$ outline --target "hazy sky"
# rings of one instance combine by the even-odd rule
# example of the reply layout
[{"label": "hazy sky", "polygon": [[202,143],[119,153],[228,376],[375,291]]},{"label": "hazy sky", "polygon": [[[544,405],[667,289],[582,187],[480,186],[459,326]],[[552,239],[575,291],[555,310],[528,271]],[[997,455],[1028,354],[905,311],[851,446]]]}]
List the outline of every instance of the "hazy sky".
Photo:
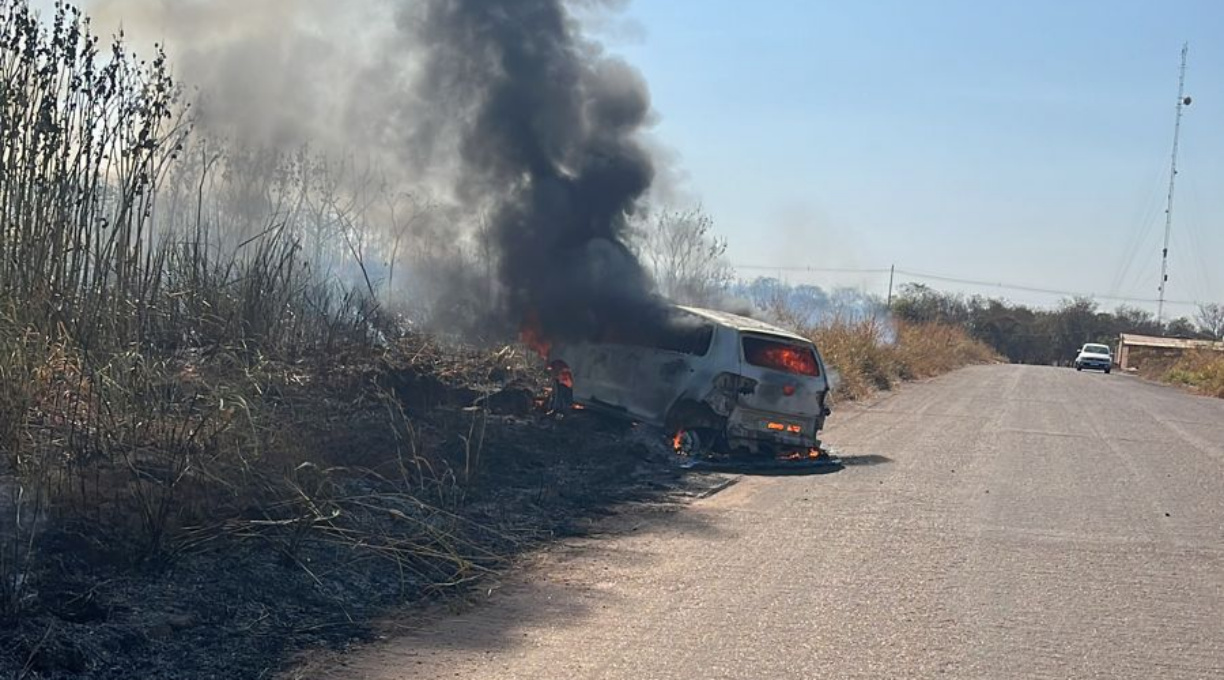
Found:
[{"label": "hazy sky", "polygon": [[[1106,295],[1156,298],[1180,51],[1183,41],[1191,43],[1186,92],[1195,99],[1184,115],[1168,298],[1224,301],[1224,79],[1224,3],[1212,0],[1174,2],[1041,0],[1019,2],[874,0],[826,1],[636,0],[622,23],[604,29],[608,46],[645,71],[661,120],[655,132],[687,174],[687,190],[700,199],[728,239],[736,263],[822,267],[901,268],[950,276]],[[887,276],[789,274],[790,279],[886,287]],[[1035,293],[1006,292],[1014,300],[1049,304],[1059,298]]]},{"label": "hazy sky", "polygon": [[[860,269],[898,268],[953,277],[1095,294],[1149,299],[1156,298],[1180,48],[1190,42],[1187,92],[1194,100],[1184,118],[1171,257],[1170,300],[1224,301],[1224,117],[1224,3],[1217,0],[1032,0],[1005,2],[974,0],[634,0],[623,14],[595,29],[608,48],[643,70],[660,119],[652,135],[670,152],[689,201],[700,201],[728,240],[735,264]],[[885,291],[888,275],[782,273],[788,279]],[[937,285],[1039,304],[1057,304],[1058,295],[944,284]],[[1194,307],[1173,305],[1172,314],[1190,313]],[[742,275],[779,273],[741,268]]]}]

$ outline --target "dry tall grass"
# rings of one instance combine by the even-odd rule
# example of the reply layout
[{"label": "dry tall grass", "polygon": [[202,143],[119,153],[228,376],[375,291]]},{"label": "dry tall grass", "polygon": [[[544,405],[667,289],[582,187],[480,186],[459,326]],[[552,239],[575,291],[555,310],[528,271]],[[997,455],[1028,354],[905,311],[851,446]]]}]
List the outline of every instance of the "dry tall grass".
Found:
[{"label": "dry tall grass", "polygon": [[897,336],[894,350],[898,358],[901,379],[921,379],[935,376],[969,365],[995,363],[1003,360],[996,351],[984,343],[972,338],[963,327],[934,323],[918,324],[901,322],[896,324]]},{"label": "dry tall grass", "polygon": [[1224,399],[1224,353],[1205,351],[1185,354],[1164,376],[1165,381],[1188,386],[1203,394]]},{"label": "dry tall grass", "polygon": [[[98,545],[120,546],[133,563],[168,558],[215,535],[271,541],[291,556],[303,530],[324,541],[351,541],[390,559],[420,558],[439,582],[452,582],[471,569],[451,520],[427,508],[421,475],[385,485],[361,506],[381,505],[422,529],[418,543],[367,536],[345,519],[355,516],[341,477],[355,471],[300,434],[330,399],[346,398],[325,381],[340,352],[367,366],[378,363],[377,341],[391,332],[373,301],[371,282],[349,293],[320,274],[325,248],[348,253],[364,275],[365,240],[356,199],[343,196],[336,177],[298,167],[257,183],[244,176],[215,177],[216,168],[241,155],[191,141],[190,115],[162,53],[145,62],[128,52],[120,38],[105,47],[76,8],[58,3],[49,23],[40,23],[25,0],[0,0],[0,513],[0,614],[17,615],[29,602],[33,555],[49,526],[72,526]],[[397,429],[394,414],[371,426]],[[242,185],[256,198],[228,199]]]},{"label": "dry tall grass", "polygon": [[868,319],[855,322],[836,320],[808,332],[822,352],[827,365],[837,372],[836,397],[851,400],[860,399],[880,390],[887,390],[900,381],[931,377],[969,365],[999,361],[998,355],[986,345],[973,339],[961,327],[939,324],[916,324]]}]

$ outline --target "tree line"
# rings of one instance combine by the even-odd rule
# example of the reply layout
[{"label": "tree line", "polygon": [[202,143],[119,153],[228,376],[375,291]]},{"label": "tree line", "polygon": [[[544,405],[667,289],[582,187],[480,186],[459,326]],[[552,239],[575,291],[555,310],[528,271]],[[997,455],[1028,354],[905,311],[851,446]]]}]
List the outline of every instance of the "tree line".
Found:
[{"label": "tree line", "polygon": [[879,321],[886,317],[917,323],[940,323],[964,328],[976,339],[986,343],[1012,362],[1036,364],[1069,364],[1083,344],[1091,342],[1115,346],[1122,333],[1197,339],[1224,339],[1224,304],[1203,304],[1194,315],[1162,322],[1145,309],[1125,305],[1108,312],[1089,296],[1066,299],[1053,309],[1031,307],[1001,299],[944,292],[919,283],[903,285],[890,306],[880,297],[852,288],[825,288],[808,284],[792,284],[772,277],[740,278],[727,258],[727,241],[717,236],[713,219],[699,207],[691,210],[660,210],[637,222],[634,243],[642,260],[654,276],[661,294],[680,303],[723,308],[807,328],[841,322]]},{"label": "tree line", "polygon": [[891,311],[895,318],[918,322],[936,322],[962,326],[974,337],[987,343],[1012,362],[1034,364],[1064,364],[1070,362],[1084,343],[1095,342],[1114,346],[1122,333],[1184,338],[1217,340],[1224,337],[1224,304],[1202,304],[1194,317],[1180,317],[1163,323],[1147,310],[1123,305],[1112,311],[1102,310],[1098,302],[1086,297],[1069,298],[1053,309],[1034,308],[1000,299],[964,295],[936,290],[923,284],[908,284],[901,287],[900,294],[894,299]]}]

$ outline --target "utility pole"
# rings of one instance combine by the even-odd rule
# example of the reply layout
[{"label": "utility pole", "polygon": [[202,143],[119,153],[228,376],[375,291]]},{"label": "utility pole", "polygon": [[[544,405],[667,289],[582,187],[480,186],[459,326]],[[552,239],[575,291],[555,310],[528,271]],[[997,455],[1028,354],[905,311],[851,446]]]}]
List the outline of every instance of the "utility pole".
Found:
[{"label": "utility pole", "polygon": [[893,296],[893,289],[895,274],[895,264],[890,266],[890,274],[887,299],[887,309],[891,311]]},{"label": "utility pole", "polygon": [[1169,183],[1166,211],[1166,220],[1162,253],[1161,276],[1159,286],[1159,295],[1157,319],[1157,324],[1163,324],[1163,310],[1165,301],[1168,278],[1168,257],[1172,224],[1173,208],[1179,144],[1180,126],[1184,108],[1191,104],[1191,98],[1186,96],[1184,92],[1185,76],[1188,52],[1188,43],[1184,43],[1182,48],[1179,75],[1179,81]]}]

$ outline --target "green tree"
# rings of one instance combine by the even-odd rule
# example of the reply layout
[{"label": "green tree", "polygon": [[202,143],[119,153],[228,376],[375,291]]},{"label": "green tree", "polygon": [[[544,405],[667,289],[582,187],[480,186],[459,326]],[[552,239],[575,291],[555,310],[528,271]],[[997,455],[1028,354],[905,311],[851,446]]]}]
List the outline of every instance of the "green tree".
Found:
[{"label": "green tree", "polygon": [[1185,317],[1180,317],[1169,322],[1165,329],[1165,335],[1172,337],[1193,339],[1201,337],[1200,331],[1193,321]]}]

